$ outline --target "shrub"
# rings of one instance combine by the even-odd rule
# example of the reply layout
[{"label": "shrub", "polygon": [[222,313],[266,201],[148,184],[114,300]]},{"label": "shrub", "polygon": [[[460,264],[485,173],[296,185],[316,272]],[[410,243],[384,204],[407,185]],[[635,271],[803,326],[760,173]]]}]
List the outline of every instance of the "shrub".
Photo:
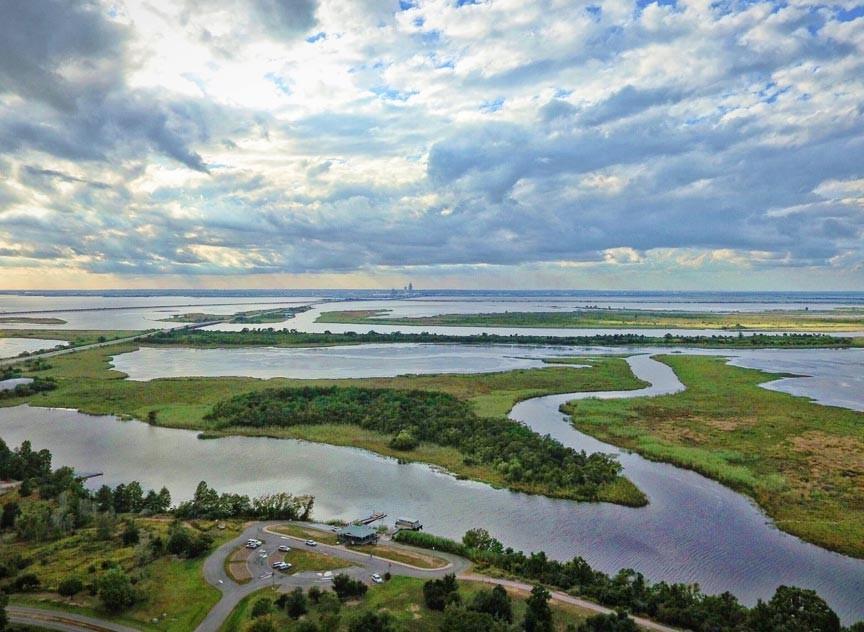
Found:
[{"label": "shrub", "polygon": [[84,585],[81,579],[73,576],[74,577],[68,577],[64,579],[59,583],[57,592],[62,596],[67,597],[72,597],[84,589]]},{"label": "shrub", "polygon": [[576,631],[580,632],[638,632],[639,628],[631,618],[625,613],[620,612],[607,614],[599,614],[588,618],[580,624]]},{"label": "shrub", "polygon": [[458,596],[458,586],[454,574],[449,574],[440,579],[429,580],[423,586],[423,592],[424,600],[428,608],[439,611],[443,611],[448,604],[454,602]]},{"label": "shrub", "polygon": [[302,588],[297,587],[290,592],[284,606],[286,613],[293,619],[297,619],[308,612],[308,606],[307,599]]},{"label": "shrub", "polygon": [[41,584],[39,579],[34,573],[27,573],[20,575],[14,579],[10,586],[13,592],[31,592],[37,589]]},{"label": "shrub", "polygon": [[267,598],[260,598],[254,602],[251,611],[251,618],[257,618],[271,614],[273,607],[273,603],[271,599]]},{"label": "shrub", "polygon": [[419,443],[415,437],[408,431],[403,429],[390,440],[389,447],[396,450],[405,451],[409,451],[418,447]]},{"label": "shrub", "polygon": [[355,597],[360,598],[367,592],[368,588],[365,584],[358,580],[354,580],[346,574],[340,573],[333,578],[333,589],[340,600],[346,600]]},{"label": "shrub", "polygon": [[100,577],[97,583],[98,596],[104,608],[110,613],[119,613],[131,607],[137,599],[137,594],[129,578],[121,568],[113,568]]}]

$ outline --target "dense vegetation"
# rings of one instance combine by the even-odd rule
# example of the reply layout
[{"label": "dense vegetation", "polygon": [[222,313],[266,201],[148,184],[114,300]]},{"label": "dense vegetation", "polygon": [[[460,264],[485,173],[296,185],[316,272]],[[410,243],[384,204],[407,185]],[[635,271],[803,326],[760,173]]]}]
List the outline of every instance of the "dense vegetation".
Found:
[{"label": "dense vegetation", "polygon": [[778,527],[827,548],[864,558],[864,412],[829,406],[761,387],[764,382],[784,376],[731,366],[722,358],[680,355],[668,355],[657,358],[671,367],[687,389],[667,396],[626,400],[577,400],[563,407],[579,430],[605,441],[636,451],[652,459],[670,462],[699,472],[753,498],[774,519]]},{"label": "dense vegetation", "polygon": [[[550,594],[539,586],[531,594],[509,593],[500,587],[490,588],[478,582],[457,580],[453,577],[424,583],[422,579],[400,576],[389,577],[385,574],[385,583],[371,586],[365,594],[347,595],[347,603],[334,592],[314,586],[305,593],[300,587],[288,592],[277,592],[266,589],[253,593],[241,601],[222,628],[224,632],[523,632],[598,632],[607,628],[582,627],[591,621],[586,612],[574,606],[548,600]],[[442,592],[445,603],[428,606],[429,584],[434,586],[431,592]],[[336,577],[334,584],[346,582]]]},{"label": "dense vegetation", "polygon": [[506,419],[478,416],[468,404],[448,394],[423,391],[345,387],[304,387],[266,390],[239,395],[216,404],[208,417],[219,427],[255,427],[336,424],[349,424],[394,436],[393,445],[411,449],[418,442],[429,442],[458,449],[468,463],[490,464],[503,474],[506,481],[515,488],[541,487],[547,494],[584,499],[597,499],[599,488],[616,480],[620,473],[620,464],[611,456],[598,453],[587,455],[564,446],[549,437],[541,437],[523,425]]},{"label": "dense vegetation", "polygon": [[36,377],[32,378],[33,382],[19,384],[10,389],[0,390],[0,399],[10,399],[18,397],[24,397],[53,390],[58,387],[55,380],[51,378]]},{"label": "dense vegetation", "polygon": [[252,498],[245,495],[230,493],[219,494],[216,490],[209,487],[205,481],[200,481],[192,499],[179,504],[174,511],[177,517],[183,519],[201,518],[220,519],[239,516],[269,520],[283,519],[288,520],[310,520],[314,501],[314,496],[297,496],[287,493],[267,494]]},{"label": "dense vegetation", "polygon": [[857,310],[816,312],[807,310],[797,311],[734,312],[730,313],[668,310],[626,309],[586,307],[570,311],[528,312],[513,311],[492,313],[455,313],[416,317],[392,316],[388,310],[339,311],[323,312],[316,321],[321,323],[409,325],[414,326],[482,326],[505,327],[561,328],[679,328],[744,330],[761,330],[852,331],[864,328],[864,312]]},{"label": "dense vegetation", "polygon": [[[661,622],[700,632],[838,632],[842,629],[838,617],[814,591],[781,585],[769,602],[760,601],[752,609],[741,605],[735,596],[727,592],[720,595],[706,595],[695,585],[660,583],[650,583],[641,573],[625,568],[612,577],[595,570],[580,556],[566,562],[548,559],[543,552],[528,555],[504,546],[481,528],[466,532],[462,544],[420,532],[400,531],[395,538],[399,542],[429,548],[457,552],[472,559],[480,569],[491,569],[532,582],[537,582],[591,598],[608,607],[647,616]],[[600,626],[615,623],[614,619],[598,620],[585,630],[617,629]],[[864,629],[860,623],[848,629],[858,632]]]},{"label": "dense vegetation", "polygon": [[270,328],[266,329],[245,329],[239,332],[192,330],[173,330],[159,332],[148,338],[148,343],[193,346],[297,346],[372,343],[448,343],[471,344],[517,344],[583,346],[628,346],[641,345],[664,346],[690,346],[714,348],[726,348],[781,347],[785,348],[814,347],[847,347],[852,345],[852,339],[821,334],[736,335],[686,336],[647,336],[640,334],[627,334],[556,336],[542,336],[483,334],[465,336],[425,333],[376,333],[306,333],[295,330]]}]

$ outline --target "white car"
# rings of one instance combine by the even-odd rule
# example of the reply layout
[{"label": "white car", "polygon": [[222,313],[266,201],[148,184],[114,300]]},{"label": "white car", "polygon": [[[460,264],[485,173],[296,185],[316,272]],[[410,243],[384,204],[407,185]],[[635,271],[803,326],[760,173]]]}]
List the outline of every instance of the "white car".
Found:
[{"label": "white car", "polygon": [[290,552],[290,547],[286,545],[281,545],[278,547],[278,551],[283,552]]},{"label": "white car", "polygon": [[379,584],[383,583],[384,581],[382,577],[379,574],[375,573],[371,575],[371,579],[374,583]]},{"label": "white car", "polygon": [[312,547],[317,546],[317,542],[315,540],[311,539],[307,539],[305,542],[306,545]]}]

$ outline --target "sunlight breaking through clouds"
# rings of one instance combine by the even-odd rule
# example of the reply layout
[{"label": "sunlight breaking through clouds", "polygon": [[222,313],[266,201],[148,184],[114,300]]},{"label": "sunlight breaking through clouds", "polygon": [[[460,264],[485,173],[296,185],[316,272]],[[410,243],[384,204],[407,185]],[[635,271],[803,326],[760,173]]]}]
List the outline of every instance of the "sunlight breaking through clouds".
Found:
[{"label": "sunlight breaking through clouds", "polygon": [[864,288],[864,18],[857,3],[750,3],[518,2],[499,0],[465,4],[442,0],[412,2],[231,0],[77,2],[0,0],[0,267],[6,286],[28,286],[74,270],[81,285],[111,284],[124,277],[149,278],[154,286],[229,274],[239,285],[253,278],[301,284],[323,278],[387,285],[404,276],[418,275],[424,283],[634,287],[619,276],[622,266],[661,286],[720,287],[734,277],[746,286],[823,287],[826,273],[839,288]]}]

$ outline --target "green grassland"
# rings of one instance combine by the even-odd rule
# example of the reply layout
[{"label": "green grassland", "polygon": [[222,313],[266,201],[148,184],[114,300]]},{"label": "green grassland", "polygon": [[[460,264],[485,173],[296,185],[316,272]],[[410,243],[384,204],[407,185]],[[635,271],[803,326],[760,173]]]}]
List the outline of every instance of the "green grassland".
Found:
[{"label": "green grassland", "polygon": [[832,550],[864,558],[864,413],[812,403],[809,399],[763,389],[758,385],[781,376],[727,365],[723,359],[697,356],[671,355],[658,358],[673,368],[688,390],[674,395],[632,400],[585,400],[571,402],[564,407],[578,429],[607,442],[634,450],[651,459],[669,462],[698,471],[752,497],[774,520],[779,528]]},{"label": "green grassland", "polygon": [[[399,630],[410,632],[438,632],[441,628],[443,613],[431,610],[425,606],[422,591],[424,580],[399,576],[379,585],[372,586],[361,601],[345,603],[341,608],[338,627],[332,628],[333,632],[346,629],[351,621],[366,610],[390,613],[396,621]],[[251,611],[253,603],[263,597],[275,599],[279,593],[269,587],[245,597],[226,620],[220,632],[242,632],[251,621]],[[550,602],[553,613],[553,624],[556,632],[562,632],[570,625],[577,625],[592,613],[574,606]],[[459,581],[459,592],[463,603],[470,603],[473,595],[482,590],[488,590],[492,587],[477,582]],[[519,622],[524,618],[526,594],[518,592],[509,592],[512,598],[514,621]],[[278,630],[291,631],[298,624],[283,613],[270,614]],[[305,616],[305,620],[319,622],[319,615],[310,603],[310,613]]]},{"label": "green grassland", "polygon": [[[161,379],[144,382],[127,380],[125,374],[110,368],[110,356],[137,350],[138,343],[125,343],[52,358],[50,369],[33,374],[57,379],[58,389],[27,398],[10,398],[0,403],[7,406],[26,402],[36,406],[75,408],[90,414],[112,414],[127,418],[135,418],[163,426],[199,430],[214,435],[214,427],[204,417],[217,402],[242,393],[276,387],[301,386],[351,386],[442,391],[469,402],[480,416],[503,416],[520,400],[542,395],[576,391],[621,390],[641,388],[645,384],[633,376],[622,358],[595,358],[585,362],[591,369],[572,368],[564,365],[487,374],[402,376],[390,378],[319,380],[232,378],[195,378]],[[442,467],[458,476],[485,482],[498,487],[508,487],[501,473],[491,466],[465,464],[463,455],[455,449],[426,443],[409,452],[397,451],[389,447],[391,437],[349,425],[311,426],[220,429],[218,434],[240,434],[292,438],[360,448],[408,461],[419,461]],[[638,506],[646,504],[645,496],[628,480],[620,478],[601,489],[599,498],[605,501]],[[517,488],[530,493],[543,493],[544,489],[526,484]]]},{"label": "green grassland", "polygon": [[406,325],[419,326],[472,326],[558,328],[636,328],[653,329],[660,328],[780,331],[810,331],[833,332],[864,330],[864,312],[856,310],[838,312],[774,311],[747,313],[721,313],[587,308],[573,311],[539,312],[511,312],[468,314],[448,314],[420,317],[392,317],[387,310],[334,311],[322,313],[316,321],[322,323]]},{"label": "green grassland", "polygon": [[0,324],[45,324],[49,325],[64,324],[68,322],[60,318],[52,317],[35,317],[13,316],[8,316],[6,317],[0,317]]},{"label": "green grassland", "polygon": [[107,330],[38,329],[0,329],[0,338],[32,338],[56,340],[64,340],[78,346],[134,336],[142,333],[141,331]]},{"label": "green grassland", "polygon": [[[95,528],[84,528],[69,536],[47,542],[23,542],[8,536],[0,545],[0,559],[25,558],[31,562],[22,572],[33,572],[42,583],[39,592],[12,596],[12,603],[72,611],[121,622],[138,628],[182,632],[194,629],[219,599],[219,591],[207,584],[203,574],[203,558],[195,560],[180,559],[173,556],[158,558],[141,564],[137,546],[122,546],[116,538],[109,542],[95,538]],[[118,616],[112,616],[101,608],[97,598],[91,595],[86,589],[71,599],[58,596],[55,592],[60,581],[71,576],[80,578],[85,585],[94,583],[109,565],[118,565],[137,580],[136,587],[144,598],[131,609]],[[143,540],[157,536],[166,537],[169,521],[139,518],[136,522],[141,530]],[[224,530],[213,529],[213,523],[202,522],[196,525],[210,532],[215,542],[214,547],[237,535],[242,529],[239,523],[229,522]]]}]

